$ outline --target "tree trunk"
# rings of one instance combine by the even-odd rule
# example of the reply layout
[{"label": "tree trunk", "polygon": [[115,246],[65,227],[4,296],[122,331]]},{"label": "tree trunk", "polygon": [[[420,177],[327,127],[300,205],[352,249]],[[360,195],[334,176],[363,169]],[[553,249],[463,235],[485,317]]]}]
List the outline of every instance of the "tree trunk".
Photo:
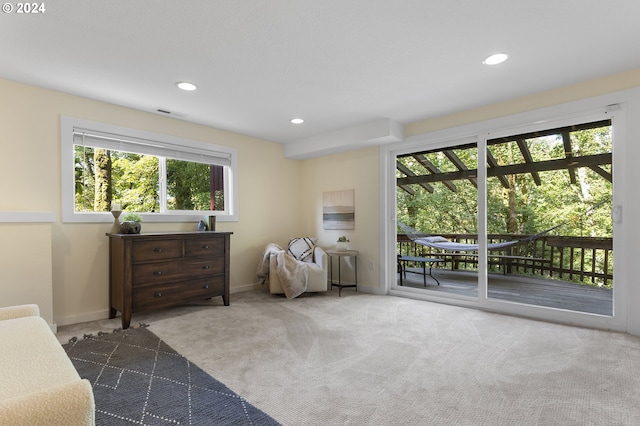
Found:
[{"label": "tree trunk", "polygon": [[111,188],[111,159],[110,152],[104,149],[96,148],[94,154],[94,170],[95,184],[94,207],[94,211],[98,212],[109,211],[111,210],[112,193]]},{"label": "tree trunk", "polygon": [[507,179],[509,183],[509,187],[507,190],[508,208],[507,229],[507,233],[514,234],[518,232],[518,224],[516,206],[516,175],[508,175]]}]

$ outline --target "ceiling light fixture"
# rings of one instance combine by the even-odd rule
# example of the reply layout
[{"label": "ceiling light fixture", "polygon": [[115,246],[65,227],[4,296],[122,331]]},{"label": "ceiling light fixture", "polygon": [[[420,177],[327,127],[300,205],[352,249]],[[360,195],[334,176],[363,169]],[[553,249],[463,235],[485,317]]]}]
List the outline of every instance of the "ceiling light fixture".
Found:
[{"label": "ceiling light fixture", "polygon": [[294,118],[289,121],[293,124],[300,124],[304,123],[304,120],[300,118]]},{"label": "ceiling light fixture", "polygon": [[496,65],[502,63],[508,59],[508,55],[505,53],[497,53],[489,56],[483,60],[483,64],[488,65]]},{"label": "ceiling light fixture", "polygon": [[197,89],[197,87],[195,84],[187,82],[179,82],[175,85],[179,88],[186,91],[193,91]]}]

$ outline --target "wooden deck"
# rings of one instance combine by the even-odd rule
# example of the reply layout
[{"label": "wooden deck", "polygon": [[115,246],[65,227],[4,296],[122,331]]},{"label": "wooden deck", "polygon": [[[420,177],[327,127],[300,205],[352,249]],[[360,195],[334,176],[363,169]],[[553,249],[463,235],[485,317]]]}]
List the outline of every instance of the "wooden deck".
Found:
[{"label": "wooden deck", "polygon": [[[609,289],[582,285],[565,281],[515,275],[489,274],[489,297],[496,299],[532,305],[550,307],[609,316],[613,314],[613,291]],[[407,268],[406,278],[403,278],[403,286],[408,287],[426,289],[434,291],[477,297],[477,274],[473,272],[457,271],[437,268],[433,268],[432,273],[439,280],[440,286],[430,276],[426,276],[426,287],[423,285],[422,268]],[[398,286],[400,281],[398,275]]]}]

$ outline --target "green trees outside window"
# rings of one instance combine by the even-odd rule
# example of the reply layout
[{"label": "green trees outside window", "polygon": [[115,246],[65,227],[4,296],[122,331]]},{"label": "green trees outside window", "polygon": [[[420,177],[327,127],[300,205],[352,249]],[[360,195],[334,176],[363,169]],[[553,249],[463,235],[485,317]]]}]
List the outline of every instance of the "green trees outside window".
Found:
[{"label": "green trees outside window", "polygon": [[[562,247],[556,247],[553,261],[560,263],[547,266],[564,271],[571,271],[571,280],[590,284],[610,286],[612,281],[605,278],[611,274],[614,254],[610,248],[613,235],[613,222],[610,214],[613,202],[613,149],[612,128],[610,119],[560,128],[487,140],[487,151],[480,154],[475,142],[439,149],[412,152],[397,156],[397,220],[422,234],[460,236],[468,234],[472,240],[478,233],[478,167],[486,167],[487,182],[486,234],[497,241],[519,240],[554,228],[551,234],[560,237],[573,237],[583,245],[569,246],[563,258],[558,254]],[[515,247],[510,254],[533,257],[547,257],[553,248],[532,244]],[[581,277],[581,271],[589,267],[602,277],[597,279]],[[405,228],[398,227],[398,233],[403,235]]]},{"label": "green trees outside window", "polygon": [[112,202],[121,204],[123,210],[142,212],[193,211],[224,211],[224,166],[213,165],[99,148],[75,145],[75,212],[110,212]]},{"label": "green trees outside window", "polygon": [[[518,144],[523,144],[530,155],[529,163],[545,164],[540,172],[489,175],[487,181],[487,234],[533,234],[563,223],[562,229],[557,230],[563,235],[613,237],[613,224],[609,213],[612,202],[612,171],[610,162],[594,163],[591,158],[610,158],[612,151],[611,125],[605,125],[580,130],[546,134],[542,136],[519,139],[517,137],[488,141],[487,156],[489,163],[495,160],[496,169],[500,167],[526,167],[526,161]],[[460,146],[399,156],[396,174],[398,179],[397,206],[398,221],[427,234],[450,233],[477,233],[477,183],[478,151],[475,144]],[[416,183],[405,184],[406,176],[413,176]],[[456,178],[456,174],[461,175],[461,170],[465,170],[464,178]]]}]

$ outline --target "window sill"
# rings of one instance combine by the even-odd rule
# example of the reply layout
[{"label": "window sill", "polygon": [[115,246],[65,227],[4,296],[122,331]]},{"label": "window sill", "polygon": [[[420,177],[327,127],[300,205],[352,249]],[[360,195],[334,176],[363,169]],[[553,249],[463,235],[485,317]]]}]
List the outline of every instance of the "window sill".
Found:
[{"label": "window sill", "polygon": [[[139,213],[142,218],[142,223],[167,223],[196,222],[210,215],[206,212],[195,212],[192,214],[172,214],[150,213]],[[111,213],[99,212],[101,213],[76,213],[69,215],[64,215],[63,219],[63,223],[113,223],[114,218]],[[216,215],[216,222],[235,222],[239,219],[234,215]]]}]

